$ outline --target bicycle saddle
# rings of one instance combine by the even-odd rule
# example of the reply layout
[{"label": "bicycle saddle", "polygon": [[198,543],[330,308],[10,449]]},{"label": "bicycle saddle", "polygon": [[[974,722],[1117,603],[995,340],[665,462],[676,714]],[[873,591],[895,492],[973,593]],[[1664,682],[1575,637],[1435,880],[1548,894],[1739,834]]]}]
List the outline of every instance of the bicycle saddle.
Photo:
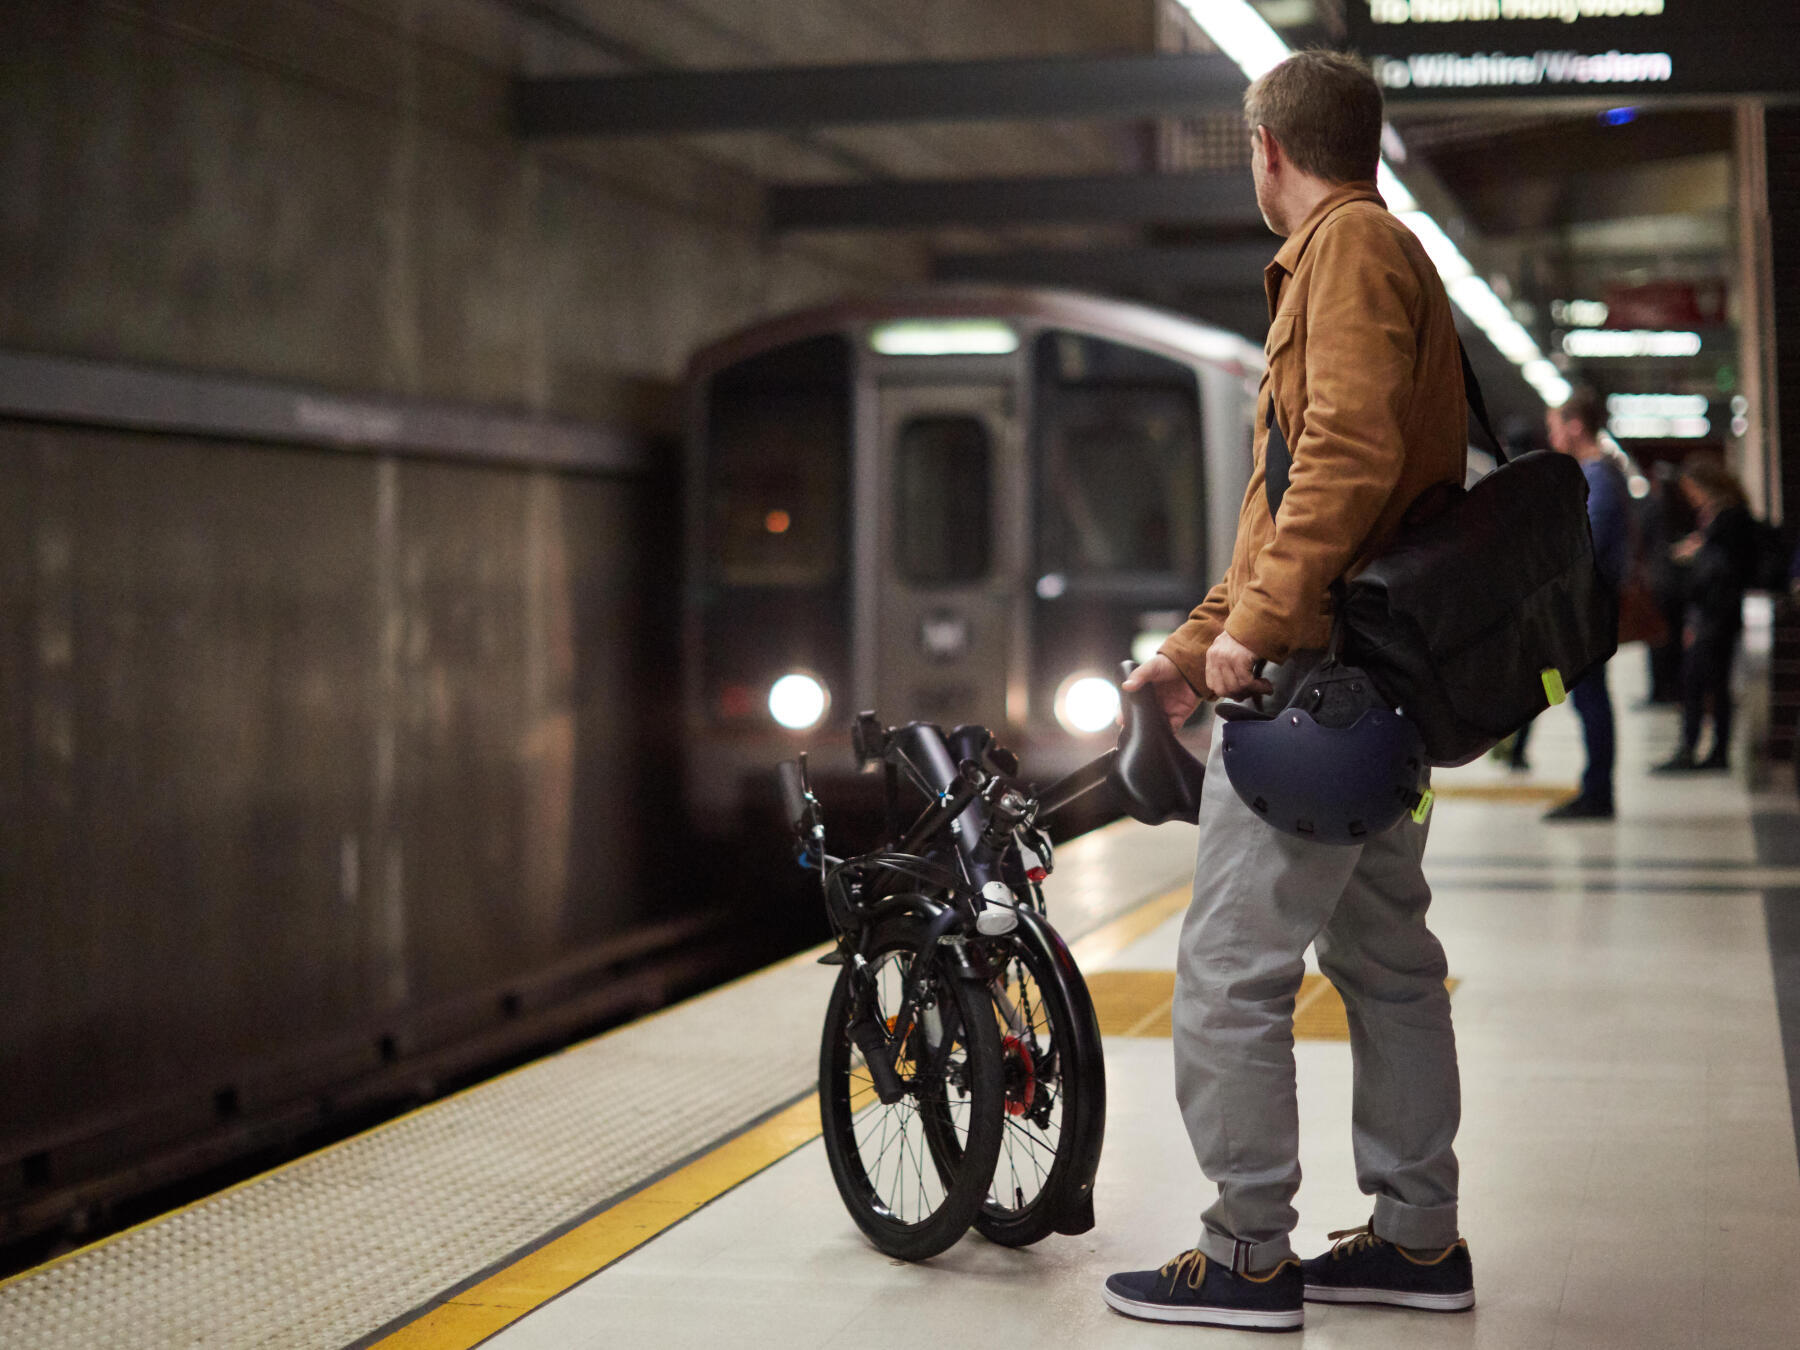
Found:
[{"label": "bicycle saddle", "polygon": [[[1123,724],[1115,758],[1106,776],[1131,817],[1145,824],[1158,825],[1175,819],[1197,824],[1205,767],[1179,743],[1160,707],[1153,685],[1146,685],[1121,697]],[[1134,664],[1125,661],[1121,668],[1121,676],[1130,674]]]}]

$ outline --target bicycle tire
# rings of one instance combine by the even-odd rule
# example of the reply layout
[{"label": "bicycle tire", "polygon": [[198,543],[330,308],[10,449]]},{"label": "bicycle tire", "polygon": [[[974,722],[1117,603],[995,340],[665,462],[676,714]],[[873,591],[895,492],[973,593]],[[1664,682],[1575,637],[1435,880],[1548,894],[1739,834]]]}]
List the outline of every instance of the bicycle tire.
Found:
[{"label": "bicycle tire", "polygon": [[991,1242],[1012,1247],[1028,1246],[1057,1231],[1081,1231],[1091,1224],[1091,1188],[1104,1126],[1104,1065],[1100,1057],[1097,1021],[1083,981],[1072,964],[1060,971],[1049,946],[1032,942],[1024,927],[987,950],[1005,990],[989,987],[1003,1035],[1002,1051],[1006,1099],[1003,1139],[991,1186],[975,1218],[973,1227]]},{"label": "bicycle tire", "polygon": [[[841,970],[827,1008],[820,1063],[821,1127],[834,1180],[851,1218],[879,1250],[898,1259],[917,1262],[939,1254],[964,1236],[984,1201],[1000,1149],[1004,1103],[999,1029],[980,985],[958,974],[944,954],[935,954],[927,973],[936,1003],[938,1035],[934,1035],[929,1011],[920,1020],[923,1039],[909,1036],[900,1063],[913,1066],[906,1095],[890,1105],[881,1103],[851,1034],[855,975],[848,965]],[[901,1003],[900,986],[924,929],[916,920],[892,920],[878,928],[866,954],[878,996],[875,1017],[890,1023]],[[929,1082],[918,1081],[920,1056],[942,1045],[942,1035],[953,1039],[942,1073]]]}]

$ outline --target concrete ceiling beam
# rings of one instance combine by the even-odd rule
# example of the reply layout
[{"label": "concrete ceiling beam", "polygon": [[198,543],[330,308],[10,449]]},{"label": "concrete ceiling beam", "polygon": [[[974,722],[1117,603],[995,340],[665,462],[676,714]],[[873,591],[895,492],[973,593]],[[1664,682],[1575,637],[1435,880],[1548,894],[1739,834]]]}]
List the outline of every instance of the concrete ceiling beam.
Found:
[{"label": "concrete ceiling beam", "polygon": [[1067,120],[1172,115],[1238,107],[1248,81],[1229,59],[1218,54],[1063,58],[669,71],[617,75],[518,79],[513,86],[514,125],[523,137],[636,135],[794,129],[876,123]]},{"label": "concrete ceiling beam", "polygon": [[1249,228],[1262,225],[1250,174],[1242,170],[1207,173],[910,181],[883,181],[819,185],[772,185],[767,191],[767,217],[774,231],[892,229],[1070,223],[1170,224]]},{"label": "concrete ceiling beam", "polygon": [[1135,293],[1200,290],[1262,295],[1262,271],[1282,242],[1271,235],[1267,240],[1202,246],[1069,249],[1039,249],[941,254],[934,261],[934,275],[941,280],[1072,286],[1093,289],[1121,289]]}]

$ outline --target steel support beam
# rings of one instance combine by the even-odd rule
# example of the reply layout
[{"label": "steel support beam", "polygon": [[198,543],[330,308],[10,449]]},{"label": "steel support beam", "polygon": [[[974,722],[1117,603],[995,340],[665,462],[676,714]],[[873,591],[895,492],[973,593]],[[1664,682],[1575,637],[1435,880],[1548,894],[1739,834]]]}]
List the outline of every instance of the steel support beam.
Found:
[{"label": "steel support beam", "polygon": [[526,137],[631,135],[796,129],[877,123],[1114,118],[1178,114],[1237,107],[1248,81],[1224,55],[1124,56],[664,72],[515,80],[512,100],[517,130]]},{"label": "steel support beam", "polygon": [[1248,171],[1182,174],[1114,175],[1087,177],[888,181],[822,185],[772,185],[767,192],[767,216],[774,231],[930,228],[946,226],[1003,226],[1040,223],[1111,223],[1208,225],[1234,228],[1255,227],[1262,223]]},{"label": "steel support beam", "polygon": [[1039,249],[986,253],[941,254],[934,262],[934,275],[941,280],[1063,285],[1145,294],[1187,291],[1236,291],[1255,296],[1263,294],[1263,270],[1282,242],[1271,234],[1266,241],[1199,247],[1141,247],[1114,249]]}]

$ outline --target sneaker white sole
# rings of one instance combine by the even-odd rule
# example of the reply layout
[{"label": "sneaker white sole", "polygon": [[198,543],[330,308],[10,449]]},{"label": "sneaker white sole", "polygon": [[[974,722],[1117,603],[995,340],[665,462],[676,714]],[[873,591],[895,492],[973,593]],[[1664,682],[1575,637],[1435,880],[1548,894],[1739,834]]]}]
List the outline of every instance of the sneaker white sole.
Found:
[{"label": "sneaker white sole", "polygon": [[1443,1312],[1463,1311],[1473,1307],[1475,1300],[1473,1290],[1441,1294],[1398,1291],[1389,1289],[1306,1285],[1304,1297],[1308,1302],[1331,1303],[1376,1304]]},{"label": "sneaker white sole", "polygon": [[1114,1310],[1135,1318],[1164,1322],[1209,1325],[1240,1329],[1297,1330],[1303,1326],[1304,1310],[1272,1311],[1232,1309],[1198,1306],[1185,1307],[1132,1300],[1103,1287],[1103,1298]]}]

